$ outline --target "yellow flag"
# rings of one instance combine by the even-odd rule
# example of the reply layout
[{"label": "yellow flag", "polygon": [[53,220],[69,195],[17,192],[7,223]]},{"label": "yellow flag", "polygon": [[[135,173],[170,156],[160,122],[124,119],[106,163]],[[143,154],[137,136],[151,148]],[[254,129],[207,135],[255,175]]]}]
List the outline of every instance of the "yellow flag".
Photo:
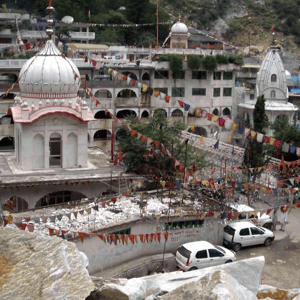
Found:
[{"label": "yellow flag", "polygon": [[142,86],[142,91],[146,93],[148,90],[148,86],[144,84]]},{"label": "yellow flag", "polygon": [[200,143],[204,143],[204,137],[202,136],[200,136],[199,141]]},{"label": "yellow flag", "polygon": [[237,129],[238,124],[234,123],[233,123],[231,127],[231,130],[234,131]]},{"label": "yellow flag", "polygon": [[166,182],[164,181],[160,181],[161,186],[164,188],[166,184]]},{"label": "yellow flag", "polygon": [[244,187],[246,191],[248,191],[248,187],[249,189],[248,184],[243,184]]},{"label": "yellow flag", "polygon": [[251,138],[254,139],[257,133],[256,131],[252,131],[251,129]]},{"label": "yellow flag", "polygon": [[268,191],[266,187],[262,187],[261,189],[262,189],[264,193],[268,193],[266,192]]},{"label": "yellow flag", "polygon": [[233,137],[230,135],[227,140],[228,143],[231,143],[231,139]]},{"label": "yellow flag", "polygon": [[276,140],[276,139],[271,137],[270,139],[270,143],[269,141],[270,145],[274,145],[274,144]]},{"label": "yellow flag", "polygon": [[143,119],[142,120],[142,124],[145,124],[146,120],[145,118]]},{"label": "yellow flag", "polygon": [[289,190],[290,189],[286,188],[283,190],[288,194],[289,194]]},{"label": "yellow flag", "polygon": [[213,120],[214,122],[218,122],[219,117],[214,115]]}]

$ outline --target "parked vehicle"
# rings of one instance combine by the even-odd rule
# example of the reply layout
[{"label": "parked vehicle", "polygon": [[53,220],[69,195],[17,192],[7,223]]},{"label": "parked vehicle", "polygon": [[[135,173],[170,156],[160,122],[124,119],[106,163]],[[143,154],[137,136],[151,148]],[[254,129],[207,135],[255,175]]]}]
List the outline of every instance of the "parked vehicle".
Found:
[{"label": "parked vehicle", "polygon": [[235,252],[218,245],[214,246],[214,245],[206,241],[198,241],[194,242],[188,243],[182,245],[177,249],[176,254],[176,259],[177,265],[181,270],[186,271],[190,271],[194,270],[232,262],[236,260]]},{"label": "parked vehicle", "polygon": [[223,240],[223,244],[227,247],[233,249],[236,253],[243,247],[261,244],[263,244],[268,247],[274,239],[274,233],[268,229],[254,225],[252,222],[232,222],[224,227]]}]

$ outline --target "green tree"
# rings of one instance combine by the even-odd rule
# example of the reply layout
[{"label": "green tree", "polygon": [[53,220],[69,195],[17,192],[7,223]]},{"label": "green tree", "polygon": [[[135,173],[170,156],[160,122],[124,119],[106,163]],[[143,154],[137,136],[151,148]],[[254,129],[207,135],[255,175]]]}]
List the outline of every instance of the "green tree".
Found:
[{"label": "green tree", "polygon": [[[298,126],[289,124],[288,119],[289,118],[285,118],[281,119],[277,118],[275,122],[270,127],[274,130],[273,137],[282,142],[281,146],[282,146],[284,142],[291,144],[297,147],[300,147],[300,132]],[[280,158],[284,155],[284,159],[287,161],[293,161],[298,159],[297,155],[289,152],[288,153],[284,152],[283,153],[281,147],[277,153],[277,149],[273,146],[267,144],[265,147],[269,155]]]},{"label": "green tree", "polygon": [[[118,131],[117,138],[122,150],[122,153],[126,154],[125,161],[130,171],[138,171],[146,175],[151,171],[153,175],[157,178],[163,177],[166,180],[171,180],[177,173],[174,166],[174,162],[167,154],[162,151],[161,145],[157,149],[154,145],[151,155],[151,147],[145,142],[143,142],[135,136],[131,138],[131,133],[125,126],[120,126]],[[182,123],[170,124],[164,113],[159,111],[152,116],[147,123],[143,124],[133,115],[127,117],[126,121],[132,129],[155,141],[160,142],[172,153],[172,141],[173,143],[173,154],[175,158],[183,164],[185,163],[185,145],[180,141],[179,136],[180,131],[184,129],[184,125]],[[208,164],[205,160],[206,153],[199,150],[198,151],[188,144],[187,157],[187,169],[191,169],[195,160],[198,169],[208,165]]]},{"label": "green tree", "polygon": [[[255,168],[264,166],[269,161],[265,159],[265,151],[263,151],[263,144],[258,142],[257,142],[256,138],[252,139],[250,133],[247,138],[247,146],[244,153],[244,165],[248,168]],[[257,99],[254,110],[253,116],[254,126],[252,129],[257,132],[263,134],[265,133],[264,128],[266,124],[265,117],[265,103],[264,94]],[[254,178],[260,175],[260,173],[254,173]]]},{"label": "green tree", "polygon": [[170,67],[172,71],[173,75],[172,73],[173,78],[178,77],[181,70],[182,72],[183,66],[183,57],[181,55],[175,54],[170,54],[169,57]]},{"label": "green tree", "polygon": [[217,62],[215,56],[210,55],[206,55],[208,56],[205,56],[202,62],[203,67],[207,70],[212,72],[213,71],[217,68]]},{"label": "green tree", "polygon": [[195,70],[199,69],[201,65],[202,59],[199,55],[189,55],[187,58],[187,63],[190,69]]}]

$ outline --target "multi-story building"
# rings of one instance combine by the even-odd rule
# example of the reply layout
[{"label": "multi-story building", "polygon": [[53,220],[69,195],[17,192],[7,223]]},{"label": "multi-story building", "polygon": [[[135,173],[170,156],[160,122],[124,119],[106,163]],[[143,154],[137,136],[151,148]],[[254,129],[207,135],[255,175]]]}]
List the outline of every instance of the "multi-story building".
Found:
[{"label": "multi-story building", "polygon": [[[6,49],[8,55],[10,47],[18,46],[19,44],[18,39],[16,33],[16,19],[18,23],[20,28],[19,32],[23,43],[31,43],[33,44],[45,39],[46,39],[47,20],[39,17],[34,17],[27,13],[21,14],[23,13],[6,10],[8,12],[0,12],[0,48],[2,55],[7,53],[2,50]],[[83,43],[87,43],[87,44],[95,39],[95,33],[89,31],[89,24],[85,23],[75,23],[67,24],[61,21],[56,21],[54,25],[56,30],[63,28],[69,28],[74,29],[69,32],[71,42]]]}]

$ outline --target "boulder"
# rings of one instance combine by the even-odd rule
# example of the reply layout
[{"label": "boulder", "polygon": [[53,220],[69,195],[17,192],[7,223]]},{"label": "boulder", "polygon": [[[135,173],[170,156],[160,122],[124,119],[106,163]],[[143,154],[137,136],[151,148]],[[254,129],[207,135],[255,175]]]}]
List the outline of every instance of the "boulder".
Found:
[{"label": "boulder", "polygon": [[272,286],[266,285],[262,285],[259,287],[259,291],[257,295],[259,298],[260,299],[268,300],[271,299],[287,299],[300,300],[300,289],[298,288],[288,290],[274,287]]},{"label": "boulder", "polygon": [[243,286],[239,284],[237,280],[230,275],[224,270],[217,270],[207,274],[198,281],[189,283],[182,286],[163,296],[162,295],[162,299],[167,300],[179,300],[183,299],[196,300],[202,299],[219,300],[257,300],[257,297],[250,291]]},{"label": "boulder", "polygon": [[90,278],[86,267],[88,263],[87,257],[79,252],[75,244],[57,237],[46,237],[32,233],[10,228],[0,228],[0,299],[5,300],[25,300],[29,299],[44,300],[58,300],[62,299],[67,300],[81,300],[86,298],[94,288],[94,284]]}]

